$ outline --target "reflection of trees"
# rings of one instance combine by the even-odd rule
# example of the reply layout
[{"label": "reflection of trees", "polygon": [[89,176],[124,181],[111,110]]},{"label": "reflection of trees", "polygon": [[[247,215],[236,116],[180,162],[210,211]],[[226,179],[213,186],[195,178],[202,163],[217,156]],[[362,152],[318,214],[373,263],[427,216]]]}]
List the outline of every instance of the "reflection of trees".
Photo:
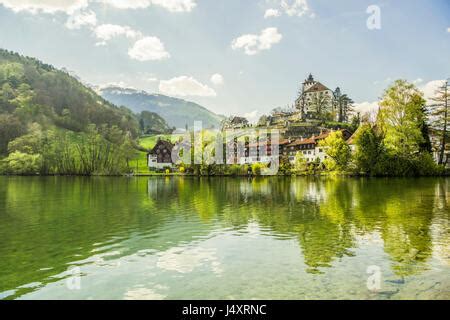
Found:
[{"label": "reflection of trees", "polygon": [[351,231],[351,225],[350,208],[352,199],[347,181],[339,180],[327,180],[315,182],[322,185],[321,189],[325,190],[326,200],[319,200],[316,205],[316,212],[310,211],[305,214],[310,216],[306,218],[304,223],[299,225],[299,243],[303,250],[305,262],[309,267],[309,272],[319,272],[318,267],[328,267],[335,258],[351,254],[348,249],[354,246],[353,235]]},{"label": "reflection of trees", "polygon": [[448,192],[450,189],[450,179],[442,179],[436,184],[435,191],[435,204],[433,208],[433,222],[436,226],[433,231],[436,243],[434,249],[438,258],[445,264],[450,266],[450,199],[448,196]]},{"label": "reflection of trees", "polygon": [[[272,177],[268,179],[243,179],[237,178],[215,179],[183,179],[183,186],[178,185],[174,192],[176,196],[171,200],[166,194],[165,201],[154,201],[158,204],[174,201],[182,202],[180,208],[191,207],[203,222],[216,221],[225,227],[245,229],[250,221],[256,221],[262,228],[272,230],[273,236],[281,238],[297,238],[309,272],[319,272],[318,268],[330,266],[334,259],[351,254],[350,249],[356,246],[355,235],[379,232],[384,242],[385,251],[392,258],[394,272],[402,276],[419,272],[425,268],[432,251],[432,241],[430,230],[433,207],[439,206],[434,197],[436,180],[430,179],[418,179],[414,180],[402,179],[350,179],[340,178],[316,179],[312,178],[298,179]],[[440,192],[446,194],[441,187]]]},{"label": "reflection of trees", "polygon": [[[256,222],[265,233],[279,239],[297,239],[309,272],[319,272],[321,267],[328,267],[338,258],[349,254],[357,244],[355,237],[359,234],[379,233],[384,242],[384,249],[391,259],[394,272],[401,277],[420,272],[425,269],[432,253],[432,240],[440,244],[441,256],[448,256],[449,220],[448,179],[332,179],[275,177],[250,179],[228,178],[167,177],[143,179],[103,178],[58,178],[5,178],[0,184],[0,274],[0,290],[43,279],[66,270],[68,262],[85,259],[93,254],[92,250],[109,241],[120,243],[121,239],[126,239],[127,243],[121,254],[125,255],[144,249],[164,250],[177,243],[191,241],[199,235],[208,235],[217,227],[244,231],[251,222]],[[47,271],[37,271],[48,267],[55,267]],[[441,227],[438,231],[433,223]]]}]

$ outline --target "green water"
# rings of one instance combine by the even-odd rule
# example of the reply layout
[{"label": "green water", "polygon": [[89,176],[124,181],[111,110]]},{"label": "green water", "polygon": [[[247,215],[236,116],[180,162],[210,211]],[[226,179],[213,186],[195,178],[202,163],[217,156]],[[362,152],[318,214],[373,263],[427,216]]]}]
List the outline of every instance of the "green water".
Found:
[{"label": "green water", "polygon": [[436,178],[410,179],[364,179],[264,178],[251,180],[238,178],[132,178],[0,177],[0,299],[338,299],[450,299],[450,179]]}]

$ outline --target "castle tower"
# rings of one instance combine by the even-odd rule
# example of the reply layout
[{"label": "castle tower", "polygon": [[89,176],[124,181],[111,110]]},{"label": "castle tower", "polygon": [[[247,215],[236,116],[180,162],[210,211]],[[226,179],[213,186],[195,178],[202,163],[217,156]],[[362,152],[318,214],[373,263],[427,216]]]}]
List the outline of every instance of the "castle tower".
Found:
[{"label": "castle tower", "polygon": [[313,77],[311,73],[310,73],[308,77],[303,83],[302,89],[303,91],[304,92],[313,86],[316,82]]}]

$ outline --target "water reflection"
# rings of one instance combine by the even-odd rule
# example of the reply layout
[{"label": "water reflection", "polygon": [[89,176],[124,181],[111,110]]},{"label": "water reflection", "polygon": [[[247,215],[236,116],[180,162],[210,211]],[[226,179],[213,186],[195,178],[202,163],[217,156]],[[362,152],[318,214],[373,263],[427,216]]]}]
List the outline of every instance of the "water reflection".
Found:
[{"label": "water reflection", "polygon": [[398,276],[405,276],[417,273],[428,268],[426,263],[432,254],[433,243],[432,234],[433,218],[443,230],[436,234],[435,243],[446,244],[442,247],[448,248],[449,190],[448,179],[417,179],[413,180],[397,179],[288,179],[284,178],[260,179],[220,179],[196,179],[150,179],[148,183],[149,197],[153,199],[158,211],[173,206],[191,207],[202,221],[218,220],[224,227],[231,226],[239,230],[255,220],[262,228],[270,229],[273,234],[282,238],[286,236],[295,237],[299,243],[309,272],[315,273],[320,272],[320,267],[330,267],[332,261],[345,255],[352,256],[352,250],[357,244],[356,236],[374,232],[379,233],[383,241],[384,250],[390,257],[393,269]]},{"label": "water reflection", "polygon": [[[67,277],[67,267],[73,265],[88,268],[87,277],[106,278],[116,276],[113,271],[127,266],[127,270],[135,270],[136,274],[124,273],[122,281],[129,283],[133,277],[176,273],[194,283],[200,276],[205,282],[208,276],[229,279],[217,293],[218,298],[227,290],[243,290],[241,286],[245,281],[231,285],[230,274],[248,274],[260,282],[271,272],[275,272],[280,290],[296,277],[312,283],[305,290],[313,290],[314,279],[334,279],[327,271],[332,270],[345,281],[350,281],[351,273],[371,263],[372,257],[377,256],[377,263],[387,266],[395,279],[402,283],[410,277],[420,277],[427,272],[439,270],[448,278],[450,263],[449,204],[450,179],[413,179],[290,178],[278,177],[255,179],[227,178],[35,178],[0,178],[0,298],[16,298],[28,293],[36,292]],[[150,288],[141,277],[132,285],[127,285],[120,298],[184,298],[170,293],[177,284],[159,283]],[[140,274],[144,262],[152,265],[152,272]],[[291,293],[294,298],[307,296],[296,288]],[[94,298],[104,298],[105,291],[95,293]],[[264,298],[279,297],[273,291]],[[354,292],[353,299],[362,297]],[[449,289],[447,281],[442,287]],[[202,289],[197,288],[200,298]]]}]

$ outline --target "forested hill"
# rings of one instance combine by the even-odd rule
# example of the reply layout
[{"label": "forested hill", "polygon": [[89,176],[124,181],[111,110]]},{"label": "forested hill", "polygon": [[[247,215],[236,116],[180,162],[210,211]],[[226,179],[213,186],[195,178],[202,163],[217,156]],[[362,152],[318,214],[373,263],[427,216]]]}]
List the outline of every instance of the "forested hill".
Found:
[{"label": "forested hill", "polygon": [[[96,172],[109,172],[120,169],[132,151],[129,147],[132,140],[139,132],[139,122],[136,116],[126,107],[117,107],[96,94],[93,90],[85,86],[72,76],[38,60],[0,49],[0,156],[2,160],[0,168],[3,172],[22,173],[33,172],[37,168],[42,173],[59,173],[90,174]],[[22,166],[34,164],[35,168],[22,168]],[[64,156],[67,161],[63,163]]]},{"label": "forested hill", "polygon": [[89,124],[100,126],[105,124],[111,126],[115,125],[124,130],[131,131],[135,136],[137,132],[137,124],[130,110],[123,108],[118,108],[98,95],[91,89],[85,86],[72,76],[38,60],[0,49],[0,113],[13,115],[24,124],[31,122],[38,122],[44,125],[51,123],[59,127],[74,131],[85,131]]}]

